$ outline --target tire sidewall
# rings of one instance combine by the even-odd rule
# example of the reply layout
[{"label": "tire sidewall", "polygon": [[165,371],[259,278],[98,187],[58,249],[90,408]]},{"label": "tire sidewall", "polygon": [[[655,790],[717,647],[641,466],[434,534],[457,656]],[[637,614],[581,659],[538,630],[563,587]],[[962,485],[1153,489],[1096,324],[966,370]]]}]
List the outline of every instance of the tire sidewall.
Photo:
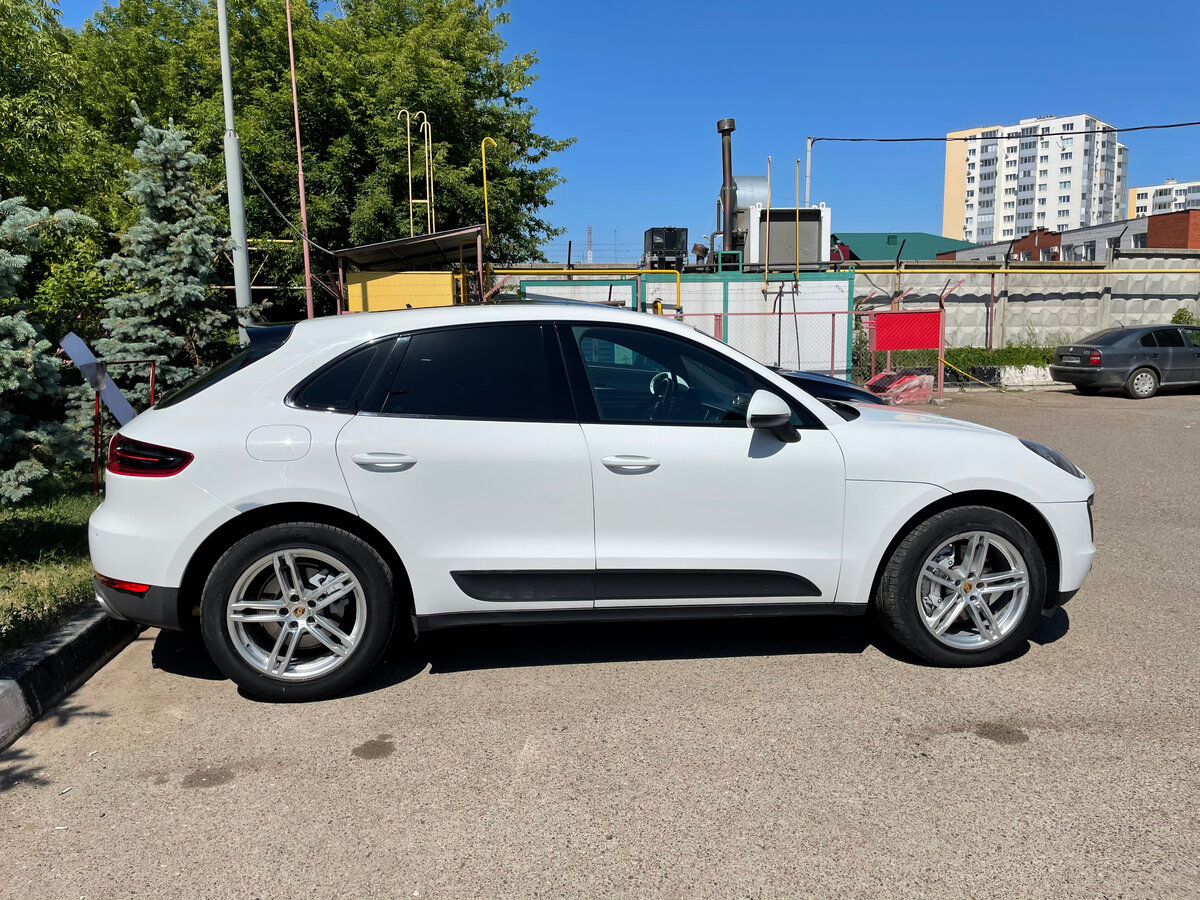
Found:
[{"label": "tire sidewall", "polygon": [[[878,602],[884,625],[900,642],[926,660],[940,665],[957,666],[985,665],[1007,657],[1026,644],[1039,619],[1047,594],[1047,573],[1043,554],[1029,531],[1014,518],[1003,512],[985,507],[963,507],[935,515],[915,528],[890,560],[881,580]],[[922,567],[931,554],[952,537],[970,531],[980,531],[998,535],[1013,544],[1025,560],[1029,585],[1027,605],[1018,624],[997,644],[977,650],[964,650],[947,646],[934,638],[921,620],[917,605],[917,588]]]},{"label": "tire sidewall", "polygon": [[[201,604],[201,631],[207,648],[217,666],[246,692],[258,698],[279,701],[299,701],[320,699],[340,692],[362,677],[379,659],[387,645],[395,623],[396,601],[393,579],[389,567],[372,547],[351,533],[318,523],[273,525],[244,537],[231,546],[216,563],[203,588]],[[226,619],[226,611],[233,588],[248,568],[264,556],[283,549],[316,550],[332,556],[354,574],[359,583],[366,610],[366,625],[362,636],[350,658],[328,674],[302,681],[284,681],[272,678],[256,670],[242,658],[235,648]]]}]

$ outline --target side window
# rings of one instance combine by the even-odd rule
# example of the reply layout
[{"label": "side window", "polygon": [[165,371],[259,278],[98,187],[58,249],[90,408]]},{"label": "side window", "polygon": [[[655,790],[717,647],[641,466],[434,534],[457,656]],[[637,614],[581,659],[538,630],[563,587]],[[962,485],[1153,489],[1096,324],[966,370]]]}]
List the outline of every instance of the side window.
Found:
[{"label": "side window", "polygon": [[1157,342],[1159,347],[1181,347],[1185,346],[1181,333],[1178,328],[1166,328],[1157,330],[1153,333]]},{"label": "side window", "polygon": [[332,411],[353,414],[359,411],[366,396],[395,343],[395,337],[369,344],[346,353],[326,366],[294,392],[292,399],[292,405],[306,409]]},{"label": "side window", "polygon": [[[650,330],[602,326],[572,326],[600,422],[745,427],[747,406],[753,391],[761,387],[771,389],[746,370],[722,356],[692,342]],[[813,423],[798,410],[794,422],[807,427]]]},{"label": "side window", "polygon": [[1152,348],[1157,346],[1153,332],[1146,332],[1140,339],[1140,346],[1147,348]]},{"label": "side window", "polygon": [[389,389],[383,408],[384,414],[429,417],[531,421],[574,420],[556,346],[545,340],[541,324],[513,324],[457,328],[414,334]]},{"label": "side window", "polygon": [[1192,347],[1196,348],[1200,348],[1200,329],[1189,328],[1184,330],[1185,334],[1189,340]]}]

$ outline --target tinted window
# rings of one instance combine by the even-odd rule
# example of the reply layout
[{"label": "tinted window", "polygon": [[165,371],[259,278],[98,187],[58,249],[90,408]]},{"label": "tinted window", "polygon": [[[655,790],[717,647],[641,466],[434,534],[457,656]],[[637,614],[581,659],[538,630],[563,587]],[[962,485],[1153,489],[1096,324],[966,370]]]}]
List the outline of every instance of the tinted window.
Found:
[{"label": "tinted window", "polygon": [[302,408],[343,412],[352,414],[358,412],[369,389],[395,343],[394,339],[386,339],[355,349],[333,361],[304,384],[294,395],[293,404]]},{"label": "tinted window", "polygon": [[1155,334],[1149,332],[1144,334],[1143,334],[1139,341],[1140,346],[1150,348],[1157,346],[1154,335]]},{"label": "tinted window", "polygon": [[1157,330],[1153,332],[1159,347],[1181,347],[1185,346],[1181,333],[1178,328],[1165,328]]},{"label": "tinted window", "polygon": [[1129,333],[1117,328],[1108,328],[1086,337],[1082,337],[1074,343],[1093,343],[1100,347],[1107,347],[1119,341]]},{"label": "tinted window", "polygon": [[1184,333],[1193,347],[1200,347],[1200,329],[1185,328]]},{"label": "tinted window", "polygon": [[574,417],[564,407],[566,387],[560,364],[552,357],[541,326],[520,324],[444,330],[414,334],[389,390],[383,411],[388,414],[458,418],[547,421]]},{"label": "tinted window", "polygon": [[[653,331],[625,328],[576,326],[571,328],[583,359],[584,367],[600,422],[649,423],[745,427],[748,399],[757,388],[769,388],[751,373],[722,356],[691,342]],[[809,426],[812,421],[797,410],[793,424]]]}]

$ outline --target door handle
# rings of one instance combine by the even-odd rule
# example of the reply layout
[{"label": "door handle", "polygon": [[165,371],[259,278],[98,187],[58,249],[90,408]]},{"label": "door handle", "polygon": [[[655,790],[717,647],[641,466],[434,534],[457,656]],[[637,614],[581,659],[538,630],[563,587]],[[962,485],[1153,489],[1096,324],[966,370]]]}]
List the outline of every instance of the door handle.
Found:
[{"label": "door handle", "polygon": [[352,455],[352,460],[355,464],[367,471],[378,472],[395,472],[409,470],[418,463],[416,458],[408,454],[385,452],[363,452]]},{"label": "door handle", "polygon": [[1148,357],[1146,358],[1154,359],[1158,359],[1160,354],[1156,353],[1149,353],[1145,355]]},{"label": "door handle", "polygon": [[611,471],[620,474],[641,474],[651,472],[658,468],[661,463],[657,460],[649,457],[630,455],[605,456],[601,460],[603,465]]}]

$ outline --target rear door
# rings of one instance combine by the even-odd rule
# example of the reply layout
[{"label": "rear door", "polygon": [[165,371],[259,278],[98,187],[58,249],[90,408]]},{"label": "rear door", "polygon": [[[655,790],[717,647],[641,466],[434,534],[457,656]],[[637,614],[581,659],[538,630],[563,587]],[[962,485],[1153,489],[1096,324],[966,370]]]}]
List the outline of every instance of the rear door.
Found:
[{"label": "rear door", "polygon": [[586,443],[573,409],[557,342],[550,327],[532,322],[429,330],[400,338],[408,344],[376,412],[356,415],[339,434],[336,453],[358,512],[393,544],[410,576],[418,615],[485,614],[521,610],[591,608],[594,559],[591,477]]},{"label": "rear door", "polygon": [[1162,383],[1173,383],[1186,382],[1192,379],[1194,351],[1189,342],[1186,343],[1179,327],[1165,327],[1154,330],[1153,334],[1157,347],[1157,359],[1162,375]]}]

